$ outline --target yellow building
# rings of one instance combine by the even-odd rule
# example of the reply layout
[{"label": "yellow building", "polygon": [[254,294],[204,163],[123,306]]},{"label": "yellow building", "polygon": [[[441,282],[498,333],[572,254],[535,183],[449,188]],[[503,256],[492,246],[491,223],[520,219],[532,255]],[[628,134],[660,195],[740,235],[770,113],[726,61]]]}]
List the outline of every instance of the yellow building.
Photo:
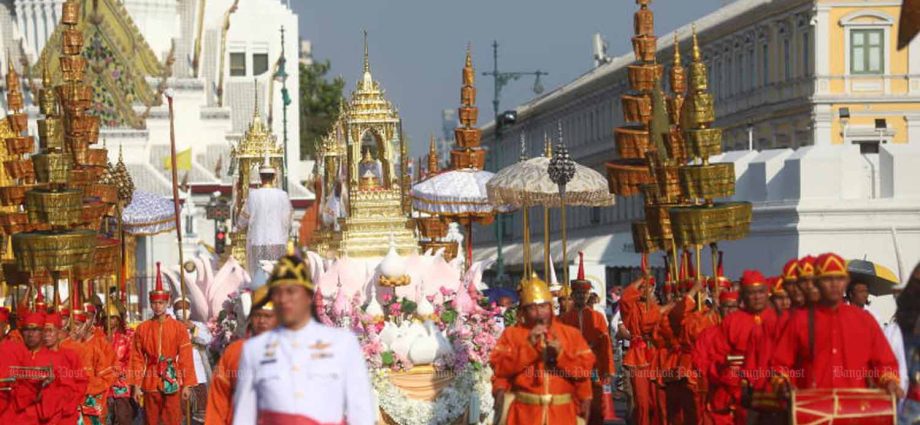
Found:
[{"label": "yellow building", "polygon": [[[905,143],[909,140],[920,140],[920,41],[916,40],[906,49],[896,50],[901,0],[805,0],[782,1],[740,0],[719,10],[698,23],[720,119],[717,123],[726,129],[726,140],[730,148],[743,149],[750,143],[756,149],[805,146],[814,144],[865,143],[885,143]],[[690,27],[678,29],[681,39],[686,39]],[[672,45],[662,49],[662,59],[668,58]]]},{"label": "yellow building", "polygon": [[[667,74],[673,64],[675,34],[685,61],[690,57],[691,25],[697,26],[718,118],[715,125],[724,129],[725,151],[757,150],[860,143],[866,153],[877,152],[878,143],[920,143],[920,36],[904,50],[895,49],[901,0],[736,0],[700,19],[666,34],[659,32],[658,59]],[[581,164],[603,172],[604,162],[617,157],[612,129],[624,124],[620,97],[629,91],[627,69],[636,59],[631,51],[597,66],[576,79],[516,107],[517,123],[503,128],[497,140],[494,121],[483,126],[482,145],[490,150],[488,168],[494,172],[517,161],[521,153],[520,138],[525,137],[529,157],[541,155],[544,134],[555,135],[560,124],[571,156]],[[639,257],[633,252],[630,222],[643,219],[642,199],[620,197],[612,208],[572,208],[568,214],[570,252],[584,250],[586,262],[613,265],[638,265]],[[501,228],[506,266],[513,271],[521,265],[521,214],[506,214],[495,221]],[[498,233],[492,227],[479,229],[474,238],[480,245],[476,260],[495,257]],[[756,152],[728,152],[725,161],[758,157]],[[774,180],[761,191],[787,189],[796,185]],[[879,155],[867,155],[877,175],[890,167],[879,164]],[[774,198],[786,201],[812,196],[808,194],[781,193]],[[773,176],[784,162],[763,160],[771,164],[765,175]],[[560,231],[559,220],[551,220],[550,231],[557,239]],[[535,225],[530,236],[541,241],[542,229]],[[542,211],[536,211],[531,222],[542,223]],[[669,13],[652,3],[657,17]],[[793,151],[773,152],[765,156],[788,155]],[[871,193],[884,193],[877,181]],[[797,220],[795,211],[781,220]],[[855,174],[854,164],[847,163],[844,167]],[[739,177],[744,174],[744,167],[735,170]],[[781,252],[798,254],[791,248]],[[615,25],[629,25],[625,20]]]}]

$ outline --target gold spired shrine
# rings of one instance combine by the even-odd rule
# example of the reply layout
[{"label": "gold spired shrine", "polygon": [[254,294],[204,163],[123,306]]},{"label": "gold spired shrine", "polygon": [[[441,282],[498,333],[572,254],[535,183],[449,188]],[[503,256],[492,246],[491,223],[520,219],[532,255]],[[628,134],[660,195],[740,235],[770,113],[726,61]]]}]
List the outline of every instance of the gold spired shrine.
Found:
[{"label": "gold spired shrine", "polygon": [[[344,189],[340,193],[345,212],[338,220],[341,232],[329,232],[327,226],[316,233],[315,250],[326,255],[354,257],[383,257],[389,249],[388,241],[392,237],[394,247],[400,255],[406,255],[417,252],[418,246],[407,207],[408,178],[406,146],[401,131],[401,120],[397,111],[385,97],[383,91],[371,75],[366,38],[365,39],[364,65],[362,77],[341,113],[341,118],[324,142],[319,153],[321,163],[326,167],[325,176],[345,175]],[[336,167],[333,172],[327,167]]]},{"label": "gold spired shrine", "polygon": [[[262,119],[258,107],[258,99],[256,99],[252,121],[238,144],[231,149],[231,161],[238,171],[238,177],[233,189],[233,216],[235,220],[243,210],[249,195],[249,191],[254,179],[258,180],[258,168],[266,162],[277,171],[275,181],[283,182],[286,177],[286,171],[283,167],[283,146],[277,143],[277,138]],[[231,255],[241,264],[247,264],[246,244],[247,240],[247,230],[235,230],[232,237]]]}]

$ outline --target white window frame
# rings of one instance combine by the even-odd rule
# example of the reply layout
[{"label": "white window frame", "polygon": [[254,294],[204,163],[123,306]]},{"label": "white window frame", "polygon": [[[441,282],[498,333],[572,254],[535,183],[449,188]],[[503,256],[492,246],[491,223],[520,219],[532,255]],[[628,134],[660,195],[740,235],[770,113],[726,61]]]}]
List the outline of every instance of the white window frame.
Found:
[{"label": "white window frame", "polygon": [[[891,31],[895,21],[893,17],[884,12],[877,10],[858,10],[846,15],[840,19],[839,24],[844,30],[844,51],[845,57],[844,72],[846,92],[856,91],[851,86],[851,79],[868,79],[879,78],[883,80],[882,90],[886,94],[890,93],[890,78],[886,78],[891,74]],[[883,70],[882,74],[851,74],[851,33],[853,29],[883,30],[883,53],[882,64]],[[868,17],[873,18],[882,22],[858,22],[859,19]]]}]

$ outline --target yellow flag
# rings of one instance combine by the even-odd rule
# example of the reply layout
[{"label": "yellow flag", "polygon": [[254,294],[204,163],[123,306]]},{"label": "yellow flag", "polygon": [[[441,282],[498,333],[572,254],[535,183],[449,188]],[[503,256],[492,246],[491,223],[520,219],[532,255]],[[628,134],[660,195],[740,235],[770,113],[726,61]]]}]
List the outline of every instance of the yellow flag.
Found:
[{"label": "yellow flag", "polygon": [[[187,149],[177,153],[176,156],[177,169],[181,171],[187,171],[191,170],[192,166],[192,148]],[[171,156],[164,157],[164,167],[167,171],[172,169],[171,162]]]}]

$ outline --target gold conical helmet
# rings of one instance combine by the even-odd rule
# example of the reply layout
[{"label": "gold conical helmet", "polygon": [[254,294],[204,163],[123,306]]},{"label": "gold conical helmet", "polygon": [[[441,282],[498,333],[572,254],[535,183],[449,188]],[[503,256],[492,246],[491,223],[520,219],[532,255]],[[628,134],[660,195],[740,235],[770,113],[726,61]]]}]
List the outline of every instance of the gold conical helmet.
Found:
[{"label": "gold conical helmet", "polygon": [[530,278],[526,278],[521,281],[519,290],[520,292],[520,306],[525,306],[535,304],[551,303],[553,299],[551,292],[547,283],[533,274]]}]

